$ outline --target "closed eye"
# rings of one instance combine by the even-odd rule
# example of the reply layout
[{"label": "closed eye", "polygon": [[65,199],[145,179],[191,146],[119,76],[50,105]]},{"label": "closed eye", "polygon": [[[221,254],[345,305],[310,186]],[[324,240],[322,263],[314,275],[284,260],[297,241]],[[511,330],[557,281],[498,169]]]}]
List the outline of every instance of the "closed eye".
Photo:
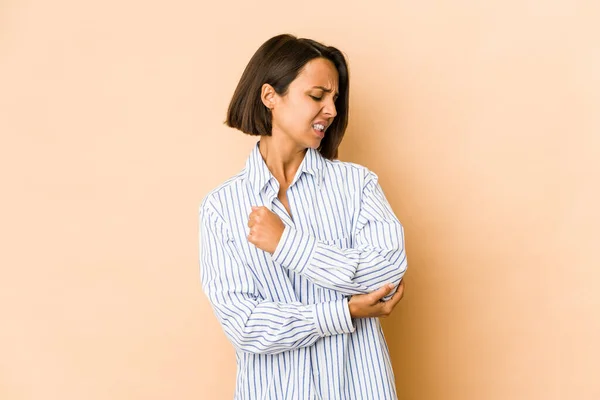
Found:
[{"label": "closed eye", "polygon": [[322,99],[322,97],[318,97],[310,95],[310,97],[316,101],[321,101]]}]

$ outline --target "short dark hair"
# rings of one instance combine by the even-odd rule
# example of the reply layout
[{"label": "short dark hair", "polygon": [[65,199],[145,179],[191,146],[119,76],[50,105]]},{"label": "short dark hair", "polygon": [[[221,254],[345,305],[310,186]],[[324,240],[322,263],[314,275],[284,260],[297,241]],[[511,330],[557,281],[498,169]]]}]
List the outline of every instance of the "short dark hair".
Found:
[{"label": "short dark hair", "polygon": [[285,95],[290,84],[308,62],[316,58],[324,58],[330,60],[336,67],[338,74],[338,97],[335,103],[337,114],[318,150],[325,158],[332,159],[337,157],[338,148],[343,138],[348,122],[349,90],[349,82],[348,69],[345,57],[337,48],[324,45],[311,39],[299,38],[289,34],[281,34],[268,40],[260,46],[247,65],[242,75],[228,107],[226,125],[251,135],[269,136],[272,132],[272,116],[261,100],[261,89],[263,84],[267,83],[271,85],[279,95]]}]

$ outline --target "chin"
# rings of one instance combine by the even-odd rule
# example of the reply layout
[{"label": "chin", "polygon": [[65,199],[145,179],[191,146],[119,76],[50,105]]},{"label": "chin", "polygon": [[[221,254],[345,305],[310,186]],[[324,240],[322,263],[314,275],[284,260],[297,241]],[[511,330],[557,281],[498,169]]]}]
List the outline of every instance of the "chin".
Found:
[{"label": "chin", "polygon": [[322,140],[320,139],[316,139],[318,140],[313,140],[311,143],[308,147],[316,150],[317,149],[321,146]]},{"label": "chin", "polygon": [[321,146],[322,140],[322,139],[312,136],[314,137],[306,138],[302,138],[304,139],[297,142],[299,147],[306,149],[308,148],[317,149]]}]

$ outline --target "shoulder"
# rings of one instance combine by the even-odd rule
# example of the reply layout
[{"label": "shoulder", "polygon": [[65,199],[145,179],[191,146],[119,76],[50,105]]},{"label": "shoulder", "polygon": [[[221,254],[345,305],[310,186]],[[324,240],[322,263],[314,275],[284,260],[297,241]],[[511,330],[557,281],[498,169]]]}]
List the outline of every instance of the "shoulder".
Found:
[{"label": "shoulder", "polygon": [[243,182],[246,174],[245,175],[245,169],[237,174],[229,178],[208,192],[201,201],[199,207],[199,212],[201,215],[206,213],[211,214],[219,219],[223,220],[222,211],[226,205],[225,202],[230,203],[235,197],[231,194],[236,191]]},{"label": "shoulder", "polygon": [[367,167],[360,164],[346,161],[336,160],[326,160],[327,169],[328,175],[335,176],[341,179],[344,179],[346,183],[362,188],[363,188],[367,185],[373,184],[377,184],[378,180],[378,175]]}]

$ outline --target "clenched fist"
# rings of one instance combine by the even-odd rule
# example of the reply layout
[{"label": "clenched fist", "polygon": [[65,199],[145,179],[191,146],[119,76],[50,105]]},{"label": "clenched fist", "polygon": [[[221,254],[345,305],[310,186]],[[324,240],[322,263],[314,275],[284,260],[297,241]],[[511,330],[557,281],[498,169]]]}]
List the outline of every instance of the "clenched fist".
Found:
[{"label": "clenched fist", "polygon": [[270,253],[274,253],[278,245],[285,228],[285,226],[279,217],[264,206],[258,207],[253,206],[247,223],[250,230],[248,237],[248,241],[260,249]]}]

